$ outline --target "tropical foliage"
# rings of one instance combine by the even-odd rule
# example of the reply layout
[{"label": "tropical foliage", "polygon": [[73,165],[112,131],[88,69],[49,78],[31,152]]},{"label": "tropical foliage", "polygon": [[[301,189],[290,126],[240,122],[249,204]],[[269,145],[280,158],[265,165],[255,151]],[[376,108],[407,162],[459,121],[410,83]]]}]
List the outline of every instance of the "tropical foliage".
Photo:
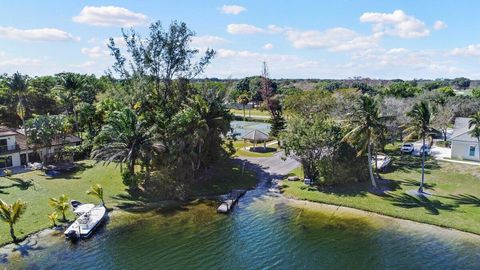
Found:
[{"label": "tropical foliage", "polygon": [[0,199],[0,219],[5,222],[8,223],[10,230],[10,234],[14,242],[17,242],[17,239],[15,235],[14,226],[20,218],[25,211],[27,206],[25,202],[18,200],[14,203],[13,204],[9,204]]},{"label": "tropical foliage", "polygon": [[407,141],[415,139],[422,139],[422,149],[421,154],[422,158],[421,165],[422,169],[421,178],[421,184],[420,182],[419,192],[422,193],[425,179],[425,169],[426,147],[426,139],[431,133],[431,121],[433,117],[431,108],[428,102],[423,101],[418,103],[414,104],[413,108],[406,114],[412,119],[406,126],[405,132],[407,133],[405,140]]},{"label": "tropical foliage", "polygon": [[94,184],[96,185],[92,185],[92,186],[87,192],[87,194],[93,196],[97,198],[101,201],[103,206],[105,206],[104,197],[103,187],[99,184]]},{"label": "tropical foliage", "polygon": [[65,211],[68,210],[70,205],[69,204],[68,197],[64,194],[62,194],[58,199],[56,198],[50,198],[49,201],[49,205],[57,211],[61,212],[62,214],[62,220],[64,221],[68,220],[66,218]]}]

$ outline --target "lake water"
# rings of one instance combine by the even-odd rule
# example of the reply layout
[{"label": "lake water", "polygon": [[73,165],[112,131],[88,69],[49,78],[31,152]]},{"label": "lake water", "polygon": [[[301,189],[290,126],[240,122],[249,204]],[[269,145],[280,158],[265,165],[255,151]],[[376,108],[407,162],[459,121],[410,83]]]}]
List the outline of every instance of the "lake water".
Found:
[{"label": "lake water", "polygon": [[480,237],[455,231],[405,221],[399,222],[390,218],[327,207],[307,205],[275,196],[267,192],[268,185],[264,185],[246,193],[230,216],[215,213],[217,203],[210,201],[194,203],[176,211],[166,212],[153,211],[142,213],[113,212],[112,217],[91,239],[74,244],[65,241],[61,235],[45,237],[31,241],[30,245],[24,245],[12,255],[0,255],[0,268],[17,269],[480,269]]},{"label": "lake water", "polygon": [[263,132],[269,135],[271,124],[262,122],[244,121],[232,121],[231,124],[232,130],[233,128],[233,133],[237,135],[237,139],[249,132],[253,130],[258,130]]}]

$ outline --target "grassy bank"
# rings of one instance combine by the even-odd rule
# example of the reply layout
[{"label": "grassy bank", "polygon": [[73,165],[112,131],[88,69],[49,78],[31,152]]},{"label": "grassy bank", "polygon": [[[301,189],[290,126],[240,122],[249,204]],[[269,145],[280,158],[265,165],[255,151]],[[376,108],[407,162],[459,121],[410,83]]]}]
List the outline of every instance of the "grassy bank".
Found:
[{"label": "grassy bank", "polygon": [[[27,210],[15,226],[17,237],[21,238],[31,233],[52,226],[46,215],[54,211],[48,204],[48,199],[53,196],[58,198],[61,194],[65,194],[71,199],[75,199],[85,202],[97,203],[96,199],[86,194],[91,185],[97,183],[101,184],[104,189],[105,204],[109,207],[124,207],[135,204],[126,191],[121,179],[119,169],[113,165],[105,166],[89,161],[79,162],[80,168],[76,173],[53,178],[47,176],[41,171],[34,171],[15,175],[9,178],[0,177],[0,198],[9,203],[19,199],[27,202]],[[221,194],[235,188],[250,188],[256,185],[257,180],[253,172],[246,170],[242,172],[242,168],[237,164],[229,160],[222,160],[212,169],[210,177],[203,183],[193,187],[194,193],[199,195],[210,194]],[[7,223],[0,222],[0,245],[11,241]],[[72,221],[75,215],[68,209],[66,217]]]},{"label": "grassy bank", "polygon": [[[369,182],[351,184],[347,186],[328,187],[307,187],[299,182],[283,181],[282,192],[287,196],[299,199],[323,203],[345,206],[378,213],[390,216],[447,227],[480,234],[480,184],[480,170],[475,166],[437,161],[428,159],[426,169],[426,191],[432,194],[431,196],[414,196],[411,191],[418,189],[420,177],[420,161],[417,157],[393,155],[393,162],[392,171],[381,175],[385,179],[380,182],[390,190],[380,195],[370,192],[370,186]],[[301,170],[298,169],[291,174],[301,175]]]},{"label": "grassy bank", "polygon": [[[253,116],[251,117],[258,116],[270,116],[270,113],[267,111],[262,111],[258,109],[254,109],[250,110],[246,109],[245,111],[245,115],[246,117]],[[230,109],[230,112],[237,115],[241,115],[243,118],[244,113],[243,109]]]},{"label": "grassy bank", "polygon": [[[248,150],[247,148],[250,147],[254,146],[254,144],[250,142],[241,140],[236,140],[238,141],[234,141],[233,145],[236,151],[235,150],[234,156],[241,157],[269,157],[273,156],[277,152],[279,148],[277,143],[267,146],[268,152],[263,153],[259,152],[253,152]],[[257,147],[262,147],[264,143],[257,143]]]}]

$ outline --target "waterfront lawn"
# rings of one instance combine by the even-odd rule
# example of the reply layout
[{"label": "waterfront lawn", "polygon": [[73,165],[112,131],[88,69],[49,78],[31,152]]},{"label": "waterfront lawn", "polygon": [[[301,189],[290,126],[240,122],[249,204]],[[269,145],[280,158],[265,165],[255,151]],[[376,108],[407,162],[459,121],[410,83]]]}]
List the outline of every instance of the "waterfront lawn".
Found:
[{"label": "waterfront lawn", "polygon": [[[108,208],[118,207],[123,208],[129,205],[133,206],[147,202],[144,198],[134,199],[129,196],[122,182],[119,168],[114,165],[103,166],[92,161],[77,162],[80,168],[77,172],[52,178],[47,176],[41,171],[35,171],[14,175],[10,177],[0,177],[0,198],[8,203],[12,203],[19,199],[27,202],[27,210],[15,226],[16,236],[19,238],[52,225],[46,216],[54,211],[48,204],[49,197],[58,197],[63,194],[67,195],[69,199],[75,199],[83,202],[100,203],[97,199],[85,193],[95,183],[101,184],[104,190],[104,199]],[[242,174],[241,166],[231,160],[220,160],[212,169],[207,181],[193,187],[193,195],[204,195],[223,194],[233,189],[254,187],[258,181],[254,172],[245,169]],[[12,240],[8,232],[8,225],[0,221],[0,245]],[[75,218],[70,209],[66,211],[67,219],[71,221]]]},{"label": "waterfront lawn", "polygon": [[[63,194],[67,195],[69,199],[74,199],[85,202],[99,203],[98,200],[86,194],[86,191],[95,183],[101,184],[104,190],[104,195],[106,206],[111,207],[119,203],[116,195],[122,194],[126,194],[125,188],[121,180],[119,169],[113,165],[107,166],[103,166],[90,161],[79,162],[80,169],[74,173],[52,178],[47,176],[41,171],[35,171],[14,175],[10,178],[4,177],[0,177],[0,198],[8,203],[12,203],[18,199],[20,199],[27,202],[27,210],[15,226],[17,237],[22,237],[28,234],[50,226],[50,222],[46,216],[54,211],[48,204],[49,197],[58,197]],[[0,244],[10,241],[7,224],[2,222],[0,225]],[[69,209],[66,213],[68,219],[72,220],[75,217]],[[62,218],[60,212],[58,217]]]},{"label": "waterfront lawn", "polygon": [[192,187],[195,195],[199,196],[224,194],[229,192],[233,189],[250,189],[255,187],[258,181],[257,175],[252,171],[242,167],[241,163],[231,161],[233,160],[219,160],[216,165],[212,167],[210,174],[205,182],[198,183]]},{"label": "waterfront lawn", "polygon": [[[380,174],[384,179],[381,184],[386,191],[382,194],[372,192],[369,181],[365,182],[328,188],[314,187],[307,187],[301,182],[282,181],[282,191],[284,195],[304,200],[350,207],[378,213],[390,216],[453,228],[474,233],[480,234],[480,168],[477,166],[445,162],[428,159],[426,169],[426,191],[433,195],[427,197],[411,195],[414,190],[418,189],[421,174],[420,159],[412,156],[402,156],[394,154],[392,172]],[[292,174],[301,175],[301,170],[297,169]]]}]

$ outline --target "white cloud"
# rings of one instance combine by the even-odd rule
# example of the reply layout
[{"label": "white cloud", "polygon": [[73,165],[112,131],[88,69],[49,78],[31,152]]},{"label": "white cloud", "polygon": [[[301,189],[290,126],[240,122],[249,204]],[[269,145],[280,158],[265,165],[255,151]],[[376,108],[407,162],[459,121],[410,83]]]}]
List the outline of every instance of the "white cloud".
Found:
[{"label": "white cloud", "polygon": [[263,45],[262,48],[262,49],[266,50],[270,50],[273,49],[274,45],[271,43],[267,43]]},{"label": "white cloud", "polygon": [[220,10],[221,10],[221,13],[226,14],[230,14],[237,15],[247,10],[245,7],[237,5],[223,5]]},{"label": "white cloud", "polygon": [[436,30],[440,30],[446,28],[447,26],[448,25],[444,22],[440,20],[437,20],[434,24],[433,28]]},{"label": "white cloud", "polygon": [[11,59],[0,59],[0,67],[15,67],[34,66],[39,66],[40,64],[40,60],[31,58],[13,58]]},{"label": "white cloud", "polygon": [[85,6],[81,11],[79,15],[72,18],[74,22],[98,26],[107,26],[126,27],[130,27],[143,24],[147,22],[148,17],[144,14],[138,13],[133,12],[125,8],[113,6],[101,6],[97,7],[93,6]]},{"label": "white cloud", "polygon": [[48,28],[26,29],[20,29],[12,27],[4,27],[0,26],[0,38],[21,40],[28,41],[77,41],[80,39],[64,31],[54,28]]},{"label": "white cloud", "polygon": [[452,56],[480,56],[480,44],[472,44],[465,47],[457,48],[452,49],[447,55]]},{"label": "white cloud", "polygon": [[229,24],[227,27],[227,32],[231,34],[237,35],[246,34],[251,34],[260,33],[264,31],[264,30],[253,25],[245,24]]},{"label": "white cloud", "polygon": [[229,42],[225,39],[221,37],[208,35],[204,35],[206,36],[196,36],[192,38],[192,42],[191,43],[194,47],[205,48],[212,47],[225,44]]},{"label": "white cloud", "polygon": [[94,46],[96,47],[88,48],[81,48],[81,53],[86,55],[92,58],[98,58],[100,57],[109,55],[109,51],[108,51],[103,48],[99,46]]},{"label": "white cloud", "polygon": [[286,33],[287,40],[291,42],[292,46],[296,48],[325,48],[331,51],[346,51],[350,50],[371,48],[377,46],[378,40],[378,36],[363,36],[350,29],[338,27],[336,28],[328,29],[322,32],[314,30],[307,31],[293,30],[288,30]]},{"label": "white cloud", "polygon": [[392,13],[382,13],[368,12],[361,15],[360,21],[364,23],[373,23],[373,31],[376,33],[389,35],[396,36],[403,38],[416,38],[428,36],[430,34],[430,30],[426,27],[425,23],[421,21],[413,16],[407,15],[404,11],[400,10],[396,10]]},{"label": "white cloud", "polygon": [[282,27],[276,25],[270,24],[272,25],[268,25],[267,28],[269,32],[270,33],[274,34],[283,32],[285,29]]}]

